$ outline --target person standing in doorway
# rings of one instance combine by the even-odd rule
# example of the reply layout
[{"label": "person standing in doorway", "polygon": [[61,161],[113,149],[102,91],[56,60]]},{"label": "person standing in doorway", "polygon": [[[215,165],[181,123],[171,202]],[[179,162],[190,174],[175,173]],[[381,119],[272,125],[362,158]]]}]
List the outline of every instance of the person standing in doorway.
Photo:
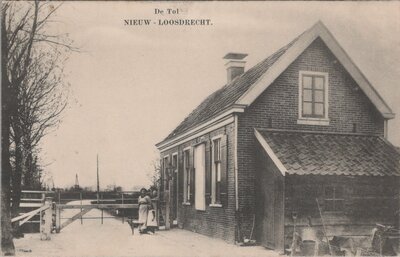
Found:
[{"label": "person standing in doorway", "polygon": [[151,206],[151,199],[147,194],[147,190],[144,188],[143,187],[140,191],[140,195],[138,199],[139,209],[138,213],[139,215],[138,219],[139,225],[139,231],[141,234],[146,233],[147,233],[147,222],[148,212]]}]

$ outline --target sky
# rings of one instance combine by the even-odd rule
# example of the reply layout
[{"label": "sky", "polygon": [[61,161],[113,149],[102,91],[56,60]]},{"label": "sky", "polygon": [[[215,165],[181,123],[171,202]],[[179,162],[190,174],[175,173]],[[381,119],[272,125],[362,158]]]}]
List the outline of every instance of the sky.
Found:
[{"label": "sky", "polygon": [[[42,158],[48,178],[52,175],[56,187],[72,186],[78,173],[80,186],[96,186],[96,155],[99,155],[100,186],[103,190],[107,185],[114,184],[122,186],[126,190],[149,184],[149,176],[154,170],[153,162],[157,159],[158,153],[155,145],[168,135],[205,97],[225,84],[226,78],[223,56],[230,51],[248,53],[246,68],[251,67],[287,43],[321,19],[344,49],[389,105],[395,113],[400,114],[400,2],[111,2],[73,1],[64,3],[53,18],[55,22],[50,29],[58,33],[67,33],[81,51],[71,53],[65,65],[65,79],[71,86],[70,104],[64,113],[62,122],[56,131],[48,135],[42,142]],[[211,19],[212,26],[125,26],[124,19],[173,19],[178,18]],[[400,124],[400,118],[389,121],[389,140],[396,145],[400,145],[400,134],[396,131]],[[170,8],[179,10],[179,14],[155,14],[155,8],[166,11]]]}]

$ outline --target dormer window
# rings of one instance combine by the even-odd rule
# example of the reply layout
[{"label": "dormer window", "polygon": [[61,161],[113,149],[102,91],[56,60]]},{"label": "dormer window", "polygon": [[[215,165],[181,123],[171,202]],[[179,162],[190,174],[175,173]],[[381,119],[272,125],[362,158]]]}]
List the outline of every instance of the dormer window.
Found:
[{"label": "dormer window", "polygon": [[300,71],[299,76],[299,115],[298,124],[315,125],[329,125],[328,112],[328,73],[320,72],[304,71]]}]

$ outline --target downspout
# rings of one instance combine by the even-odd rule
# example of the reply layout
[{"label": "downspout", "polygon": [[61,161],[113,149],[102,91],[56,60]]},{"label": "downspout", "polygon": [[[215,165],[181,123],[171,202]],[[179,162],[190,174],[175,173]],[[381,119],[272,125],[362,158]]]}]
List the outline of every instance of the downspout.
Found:
[{"label": "downspout", "polygon": [[238,142],[238,119],[237,114],[234,114],[234,156],[234,168],[235,186],[235,207],[237,212],[239,208],[238,189],[238,157],[237,159],[238,151],[238,146],[237,148]]},{"label": "downspout", "polygon": [[239,207],[238,192],[238,157],[237,159],[238,151],[238,146],[237,148],[238,142],[237,144],[238,138],[238,119],[237,114],[233,114],[234,120],[234,171],[235,191],[235,212],[236,226],[235,224],[236,229],[235,233],[236,243],[240,241],[241,236],[240,227],[240,222],[238,212]]}]

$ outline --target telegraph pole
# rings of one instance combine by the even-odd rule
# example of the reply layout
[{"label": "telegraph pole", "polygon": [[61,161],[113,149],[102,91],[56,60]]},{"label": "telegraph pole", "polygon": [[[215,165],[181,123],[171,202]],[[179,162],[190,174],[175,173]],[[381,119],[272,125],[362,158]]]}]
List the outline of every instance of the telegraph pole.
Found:
[{"label": "telegraph pole", "polygon": [[99,204],[99,158],[97,153],[97,204]]}]

